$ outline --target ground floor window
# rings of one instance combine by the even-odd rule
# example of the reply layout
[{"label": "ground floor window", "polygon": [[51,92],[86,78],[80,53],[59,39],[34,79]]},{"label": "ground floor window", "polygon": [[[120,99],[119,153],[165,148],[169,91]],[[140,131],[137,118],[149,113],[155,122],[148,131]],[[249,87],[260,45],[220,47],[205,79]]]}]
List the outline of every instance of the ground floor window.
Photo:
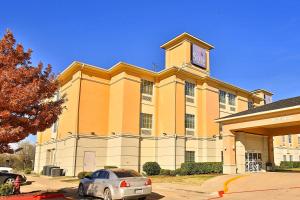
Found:
[{"label": "ground floor window", "polygon": [[283,155],[283,161],[287,161],[286,156],[287,155]]},{"label": "ground floor window", "polygon": [[195,151],[186,151],[185,154],[185,162],[195,162]]},{"label": "ground floor window", "polygon": [[288,156],[290,157],[290,161],[293,161],[293,155]]}]

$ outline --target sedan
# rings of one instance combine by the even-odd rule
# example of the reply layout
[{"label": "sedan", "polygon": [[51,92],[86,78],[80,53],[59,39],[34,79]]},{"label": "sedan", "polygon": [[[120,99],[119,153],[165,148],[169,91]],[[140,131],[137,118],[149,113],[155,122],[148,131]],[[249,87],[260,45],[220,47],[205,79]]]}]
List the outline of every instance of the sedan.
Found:
[{"label": "sedan", "polygon": [[87,176],[81,180],[78,189],[78,194],[82,197],[87,195],[92,196],[103,198],[104,200],[123,199],[134,199],[145,200],[148,195],[152,193],[152,186],[151,179],[144,177],[136,171],[127,169],[114,169],[106,170],[108,169],[97,170],[97,171],[93,172],[91,176]]},{"label": "sedan", "polygon": [[0,172],[0,184],[8,183],[12,183],[16,180],[17,176],[19,176],[21,180],[21,183],[25,183],[27,179],[26,178],[25,176],[19,174],[4,172]]}]

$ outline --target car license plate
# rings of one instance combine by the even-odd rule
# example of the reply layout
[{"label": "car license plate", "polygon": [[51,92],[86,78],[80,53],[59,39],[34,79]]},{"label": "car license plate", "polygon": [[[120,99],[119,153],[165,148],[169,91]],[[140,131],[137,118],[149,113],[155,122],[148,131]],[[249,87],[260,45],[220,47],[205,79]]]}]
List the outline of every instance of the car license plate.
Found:
[{"label": "car license plate", "polygon": [[136,189],[135,192],[137,194],[142,194],[143,192],[143,190],[141,189]]}]

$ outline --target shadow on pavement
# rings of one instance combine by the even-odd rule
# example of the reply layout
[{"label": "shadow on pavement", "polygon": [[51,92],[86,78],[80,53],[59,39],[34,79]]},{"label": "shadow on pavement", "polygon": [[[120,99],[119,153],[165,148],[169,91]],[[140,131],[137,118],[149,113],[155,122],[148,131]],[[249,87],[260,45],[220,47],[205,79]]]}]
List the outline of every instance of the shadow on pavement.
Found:
[{"label": "shadow on pavement", "polygon": [[[72,187],[70,188],[64,188],[58,191],[59,193],[63,193],[64,195],[67,199],[71,199],[88,200],[96,199],[100,199],[102,198],[91,197],[87,196],[89,197],[84,197],[82,198],[77,195],[77,187]],[[147,200],[158,200],[164,198],[164,196],[154,192],[152,192],[150,196],[147,197]]]}]

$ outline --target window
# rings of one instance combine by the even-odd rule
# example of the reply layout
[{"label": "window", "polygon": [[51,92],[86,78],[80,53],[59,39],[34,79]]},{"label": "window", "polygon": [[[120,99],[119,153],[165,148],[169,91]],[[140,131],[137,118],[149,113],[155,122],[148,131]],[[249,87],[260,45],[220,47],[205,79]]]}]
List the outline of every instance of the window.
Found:
[{"label": "window", "polygon": [[225,92],[221,90],[220,89],[219,96],[219,102],[225,104],[226,104],[226,92]]},{"label": "window", "polygon": [[254,108],[254,105],[252,101],[249,101],[248,104],[248,109],[250,109]]},{"label": "window", "polygon": [[284,161],[288,160],[286,159],[286,155],[283,155],[283,161]]},{"label": "window", "polygon": [[153,94],[153,82],[145,80],[142,80],[141,85],[141,93],[151,95]]},{"label": "window", "polygon": [[234,106],[236,105],[236,95],[229,93],[228,94],[228,101],[229,105]]},{"label": "window", "polygon": [[185,114],[185,128],[192,129],[196,128],[195,127],[195,122],[194,124],[195,118],[195,116],[191,114]]},{"label": "window", "polygon": [[152,129],[152,114],[141,113],[141,128]]},{"label": "window", "polygon": [[185,95],[189,96],[193,96],[194,98],[194,94],[195,84],[189,82],[185,82]]},{"label": "window", "polygon": [[134,177],[142,177],[140,176],[142,175],[137,172],[133,170],[129,170],[125,169],[127,170],[113,170],[113,173],[119,178]]},{"label": "window", "polygon": [[290,145],[292,142],[292,136],[290,135],[288,135],[288,141]]},{"label": "window", "polygon": [[293,162],[293,155],[291,155],[289,157],[291,162],[292,160]]},{"label": "window", "polygon": [[285,136],[282,136],[282,143],[285,143]]},{"label": "window", "polygon": [[185,154],[185,162],[195,162],[195,151],[186,151]]},{"label": "window", "polygon": [[106,171],[99,171],[99,174],[97,178],[102,179],[109,179],[109,173]]}]

